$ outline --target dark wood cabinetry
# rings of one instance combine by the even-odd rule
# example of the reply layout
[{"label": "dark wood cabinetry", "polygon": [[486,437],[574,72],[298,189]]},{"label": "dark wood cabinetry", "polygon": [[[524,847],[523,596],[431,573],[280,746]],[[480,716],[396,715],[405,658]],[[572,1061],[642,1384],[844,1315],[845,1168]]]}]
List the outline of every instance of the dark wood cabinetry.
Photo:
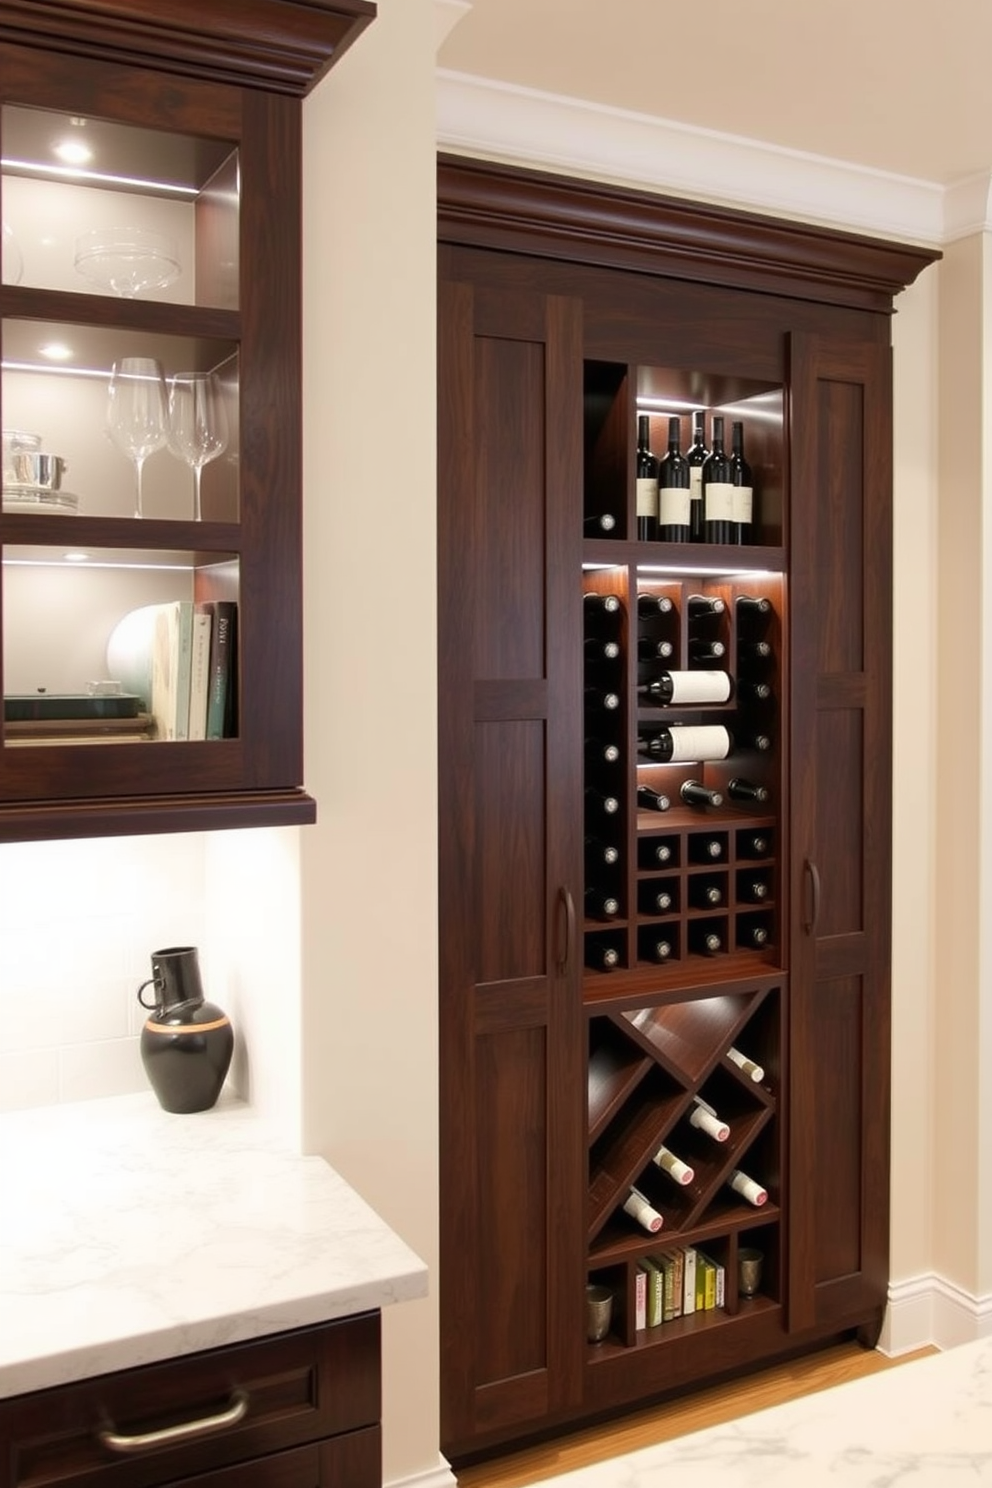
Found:
[{"label": "dark wood cabinetry", "polygon": [[[4,364],[2,394],[4,427],[37,431],[45,450],[67,456],[71,501],[34,509],[26,492],[5,486],[0,535],[4,694],[43,691],[51,676],[72,676],[47,692],[75,692],[108,675],[103,653],[112,622],[161,598],[237,602],[237,723],[219,739],[163,742],[163,734],[124,744],[15,737],[13,728],[0,737],[0,840],[312,821],[316,807],[303,788],[301,619],[300,170],[301,99],[376,13],[367,0],[257,0],[219,10],[180,0],[153,7],[88,0],[0,4],[0,103],[3,135],[4,281],[0,289]],[[136,522],[132,501],[114,493],[128,463],[102,438],[103,401],[111,365],[121,356],[156,358],[167,373],[215,372],[222,385],[232,432],[224,457],[204,469],[203,520],[192,520],[191,471],[167,451],[152,455],[163,491]],[[171,239],[181,274],[177,290],[95,288],[89,276],[73,271],[74,251],[93,229],[150,228]],[[91,164],[64,166],[51,153],[63,139]],[[88,569],[65,575],[65,551],[88,558]],[[38,341],[59,342],[62,362],[54,371]]]},{"label": "dark wood cabinetry", "polygon": [[264,1484],[266,1488],[372,1488],[381,1483],[380,1318],[375,1311],[340,1321],[0,1401],[0,1486],[22,1488],[42,1483],[70,1488],[145,1488],[194,1482],[218,1486]]},{"label": "dark wood cabinetry", "polygon": [[[442,1448],[456,1461],[848,1332],[877,1333],[887,1292],[887,1215],[891,474],[889,323],[893,298],[933,257],[921,250],[447,157],[439,173],[439,506]],[[655,451],[663,451],[669,416],[680,416],[685,450],[694,408],[743,421],[756,490],[751,541],[727,546],[636,541],[636,416],[648,413]],[[725,1271],[723,1304],[639,1327],[637,1277],[646,1256],[700,1249]],[[730,677],[717,699],[664,704],[638,689],[669,669],[698,674],[709,665]],[[586,1342],[585,1283],[610,1287],[614,1320],[604,1342]],[[623,1212],[631,1187],[640,1187],[665,1221],[653,1236]],[[753,1298],[737,1286],[741,1248],[762,1251],[762,1284]],[[692,1166],[691,1181],[679,1187],[652,1160],[663,1144]],[[739,1167],[768,1195],[756,1208],[728,1185]],[[726,1124],[719,1143],[692,1122],[701,1101]],[[669,762],[645,742],[669,727],[684,731]],[[682,803],[688,778],[721,797],[712,807]],[[598,629],[596,595],[619,601]],[[670,808],[657,812],[639,786],[664,794]],[[748,800],[730,784],[742,777],[758,790]],[[739,1051],[760,1066],[755,1079],[735,1059]],[[611,530],[587,535],[606,511]]]}]

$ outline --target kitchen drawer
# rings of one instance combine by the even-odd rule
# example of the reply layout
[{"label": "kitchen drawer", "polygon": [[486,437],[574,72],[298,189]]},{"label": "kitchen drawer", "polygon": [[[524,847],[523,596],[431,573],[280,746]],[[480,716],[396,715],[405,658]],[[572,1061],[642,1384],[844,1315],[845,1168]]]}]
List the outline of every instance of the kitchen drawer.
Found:
[{"label": "kitchen drawer", "polygon": [[[145,1488],[192,1477],[377,1424],[380,1419],[380,1319],[377,1311],[333,1323],[184,1357],[0,1401],[0,1488],[97,1488],[110,1483],[122,1488]],[[132,1450],[113,1449],[101,1439],[101,1433],[134,1437],[228,1413],[244,1397],[243,1417],[190,1439]]]},{"label": "kitchen drawer", "polygon": [[381,1488],[381,1435],[379,1427],[370,1427],[322,1442],[181,1480],[169,1488]]}]

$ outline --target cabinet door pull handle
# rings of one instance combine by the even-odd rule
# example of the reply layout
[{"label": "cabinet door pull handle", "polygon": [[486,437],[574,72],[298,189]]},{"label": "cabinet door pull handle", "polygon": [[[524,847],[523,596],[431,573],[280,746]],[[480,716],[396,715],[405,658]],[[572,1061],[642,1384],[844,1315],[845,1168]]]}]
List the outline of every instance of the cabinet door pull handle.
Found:
[{"label": "cabinet door pull handle", "polygon": [[562,886],[559,890],[559,902],[564,912],[564,934],[562,938],[562,947],[557,964],[558,971],[563,974],[567,969],[569,964],[575,932],[575,910],[573,898],[569,890]]},{"label": "cabinet door pull handle", "polygon": [[218,1413],[168,1427],[137,1434],[120,1434],[107,1428],[98,1433],[99,1442],[109,1451],[122,1454],[139,1453],[163,1447],[170,1447],[195,1439],[204,1434],[235,1425],[245,1418],[249,1405],[249,1395],[239,1390],[233,1393],[229,1406]]},{"label": "cabinet door pull handle", "polygon": [[810,936],[816,928],[819,916],[821,889],[820,878],[816,864],[807,858],[804,865],[805,872],[809,881],[808,912],[803,924],[804,932]]}]

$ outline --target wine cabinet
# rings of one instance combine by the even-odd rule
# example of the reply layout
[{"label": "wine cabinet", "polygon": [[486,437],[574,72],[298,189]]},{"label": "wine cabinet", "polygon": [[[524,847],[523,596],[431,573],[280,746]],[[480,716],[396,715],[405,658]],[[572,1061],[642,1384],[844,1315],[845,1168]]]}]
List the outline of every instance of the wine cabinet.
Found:
[{"label": "wine cabinet", "polygon": [[[442,1449],[463,1461],[848,1334],[876,1338],[886,1300],[889,982],[891,410],[888,341],[893,298],[931,258],[920,250],[464,159],[442,159],[439,178],[439,620]],[[706,466],[697,447],[719,418],[747,464]],[[606,1337],[587,1339],[584,1300],[589,1284],[609,1289],[613,1309]],[[718,487],[711,521],[692,511],[694,470],[703,500]],[[664,520],[653,517],[651,481],[668,480]],[[663,461],[677,445],[690,463],[687,476]]]}]

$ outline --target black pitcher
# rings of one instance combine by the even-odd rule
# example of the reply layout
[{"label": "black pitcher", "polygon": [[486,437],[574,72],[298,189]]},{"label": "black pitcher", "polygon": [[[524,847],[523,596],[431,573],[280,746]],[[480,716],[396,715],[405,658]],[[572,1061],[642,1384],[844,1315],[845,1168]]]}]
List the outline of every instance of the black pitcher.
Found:
[{"label": "black pitcher", "polygon": [[[229,1018],[216,1006],[203,998],[196,946],[162,948],[151,955],[152,977],[137,988],[138,1001],[152,1013],[141,1030],[140,1051],[147,1076],[163,1110],[175,1113],[191,1113],[207,1110],[216,1103],[231,1063],[234,1038]],[[142,994],[149,985],[154,989],[154,1003],[147,1002]]]}]

